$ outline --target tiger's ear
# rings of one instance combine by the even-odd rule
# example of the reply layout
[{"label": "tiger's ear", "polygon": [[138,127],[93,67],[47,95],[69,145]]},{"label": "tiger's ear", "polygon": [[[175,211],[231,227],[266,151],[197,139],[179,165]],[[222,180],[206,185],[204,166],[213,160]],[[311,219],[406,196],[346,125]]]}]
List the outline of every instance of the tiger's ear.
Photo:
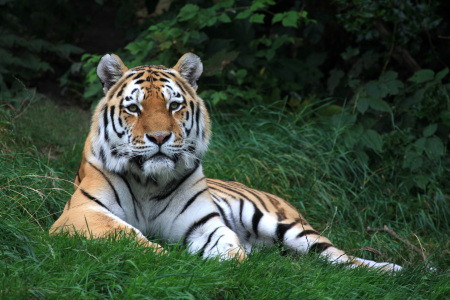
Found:
[{"label": "tiger's ear", "polygon": [[197,90],[197,81],[202,73],[203,71],[203,65],[199,57],[192,53],[186,53],[181,57],[177,63],[173,68],[174,70],[178,71],[181,76],[192,86],[194,90]]},{"label": "tiger's ear", "polygon": [[103,86],[103,90],[105,95],[111,87],[117,82],[128,69],[117,55],[113,54],[105,54],[101,59],[97,67],[97,74]]}]

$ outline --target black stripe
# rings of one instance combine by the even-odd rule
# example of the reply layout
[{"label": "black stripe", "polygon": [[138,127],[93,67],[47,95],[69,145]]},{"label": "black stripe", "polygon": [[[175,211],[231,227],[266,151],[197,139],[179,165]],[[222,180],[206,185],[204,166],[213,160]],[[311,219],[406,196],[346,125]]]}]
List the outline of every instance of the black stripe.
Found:
[{"label": "black stripe", "polygon": [[103,147],[100,148],[100,154],[99,152],[100,158],[100,159],[104,165],[106,163],[106,159],[105,154]]},{"label": "black stripe", "polygon": [[243,199],[239,199],[240,203],[240,214],[239,212],[240,216],[240,221],[243,227],[245,228],[245,227],[242,220],[242,216],[244,203]]},{"label": "black stripe", "polygon": [[207,190],[208,189],[204,189],[198,192],[192,197],[189,199],[185,205],[182,210],[178,215],[177,217],[183,213],[197,198],[198,196]]},{"label": "black stripe", "polygon": [[78,177],[79,179],[80,175],[79,177],[79,172],[81,167],[81,163],[76,173],[76,179]]},{"label": "black stripe", "polygon": [[85,196],[91,200],[95,202],[104,208],[111,212],[103,203],[88,193],[83,189],[80,186],[80,190],[84,196]]},{"label": "black stripe", "polygon": [[91,163],[92,162],[87,161],[90,165],[100,173],[101,173],[108,183],[112,190],[113,190],[116,201],[121,208],[123,209],[121,203],[120,198],[116,190],[107,176],[99,169]]},{"label": "black stripe", "polygon": [[196,161],[196,165],[192,171],[187,174],[178,182],[173,186],[173,188],[164,194],[153,199],[157,200],[161,200],[166,198],[169,196],[181,186],[199,167],[199,163],[197,162]]},{"label": "black stripe", "polygon": [[205,177],[200,178],[197,182],[195,182],[192,186],[192,187],[196,185],[198,183],[205,179]]},{"label": "black stripe", "polygon": [[[250,193],[251,194],[257,199],[259,200],[259,201],[266,211],[268,211],[268,210],[263,200],[258,196],[252,192],[251,193],[250,188],[246,189],[239,187],[235,185],[234,184],[232,188],[230,185],[228,185],[216,182],[212,182],[212,185],[217,185],[227,190],[237,194],[243,198],[253,203],[249,198],[248,196],[240,192],[235,189],[236,188],[243,190]],[[220,191],[223,193],[227,194],[227,193],[226,193],[219,189],[214,187],[215,186],[210,186],[210,188]],[[231,182],[225,182],[228,183],[233,183]],[[229,194],[228,194],[229,196],[233,196]]]},{"label": "black stripe", "polygon": [[107,142],[108,140],[108,130],[107,132],[108,120],[107,111],[107,107],[106,105],[103,111],[103,114],[104,128],[103,127],[104,133],[104,137]]},{"label": "black stripe", "polygon": [[179,87],[183,94],[186,94],[185,90],[183,88],[180,84],[179,82],[175,81],[178,87]]},{"label": "black stripe", "polygon": [[114,120],[114,116],[115,106],[111,106],[110,111],[110,117],[112,124],[113,129],[115,133],[116,133],[119,138],[121,138],[123,136],[124,132],[120,133],[117,131]]},{"label": "black stripe", "polygon": [[295,222],[287,224],[285,223],[278,223],[277,229],[276,230],[276,234],[278,241],[282,243],[284,239],[284,236],[288,230],[292,228],[298,222]]},{"label": "black stripe", "polygon": [[[224,199],[223,199],[225,204],[227,205],[230,212],[232,211],[231,205]],[[214,196],[218,198],[222,199],[221,197],[217,195],[213,195],[213,193],[210,194],[213,196],[214,198]],[[221,191],[219,190],[215,189],[218,191]],[[212,189],[214,190],[213,186]],[[209,187],[210,189],[212,188],[210,187]]]},{"label": "black stripe", "polygon": [[92,145],[91,143],[91,151],[93,155],[97,157],[97,154]]},{"label": "black stripe", "polygon": [[123,128],[122,118],[121,117],[122,113],[122,109],[119,108],[118,118],[119,126]]},{"label": "black stripe", "polygon": [[198,138],[199,134],[200,126],[199,122],[199,118],[201,113],[200,108],[200,104],[198,104],[196,110],[196,135]]},{"label": "black stripe", "polygon": [[168,79],[170,78],[166,73],[160,72],[162,73],[154,71],[153,73],[158,76],[164,77],[164,78]]},{"label": "black stripe", "polygon": [[224,220],[225,224],[228,228],[232,229],[231,225],[223,209],[215,202],[214,203],[218,209],[222,219]]},{"label": "black stripe", "polygon": [[331,243],[327,243],[326,242],[322,243],[316,243],[309,247],[308,253],[313,252],[317,253],[321,253],[330,247],[334,247],[333,246]]},{"label": "black stripe", "polygon": [[134,213],[136,218],[138,221],[139,223],[139,218],[137,212],[136,205],[137,203],[140,209],[142,214],[142,208],[133,193],[130,185],[128,181],[121,175],[119,175],[121,178],[125,183],[132,198],[133,205],[134,209]]},{"label": "black stripe", "polygon": [[221,235],[216,241],[216,243],[210,248],[212,249],[216,247],[220,239],[224,236],[226,235]]},{"label": "black stripe", "polygon": [[314,234],[316,235],[320,235],[317,231],[313,230],[305,230],[301,232],[297,235],[296,239],[297,238],[300,238],[306,235]]},{"label": "black stripe", "polygon": [[[192,116],[191,125],[189,129],[186,128],[186,136],[189,136],[191,131],[193,127],[194,117],[194,106],[193,102],[190,102],[189,105],[191,109],[192,113]],[[189,111],[187,111],[188,117],[189,115]],[[187,123],[187,120],[186,121]]]},{"label": "black stripe", "polygon": [[135,75],[137,76],[134,76],[132,80],[133,80],[137,79],[141,77],[146,73],[144,72],[139,72]]},{"label": "black stripe", "polygon": [[207,246],[211,241],[212,237],[217,230],[222,227],[224,226],[219,226],[221,227],[217,227],[208,237],[207,241],[203,246],[201,249],[200,253],[199,251],[199,256],[202,257],[203,257],[204,252]]},{"label": "black stripe", "polygon": [[138,85],[143,83],[144,82],[146,81],[144,80],[139,80],[134,83]]},{"label": "black stripe", "polygon": [[[266,211],[268,211],[268,210],[263,199],[255,193],[252,190],[252,189],[246,186],[240,186],[238,185],[234,182],[227,182],[230,184],[237,188],[238,188],[247,192],[253,195],[261,204]],[[225,184],[224,186],[226,186]]]},{"label": "black stripe", "polygon": [[213,212],[209,214],[203,217],[203,218],[191,225],[184,235],[182,244],[185,245],[187,245],[188,241],[188,239],[193,232],[198,228],[203,225],[211,219],[215,217],[220,217],[220,216],[217,212]]},{"label": "black stripe", "polygon": [[257,238],[258,236],[258,226],[260,221],[263,216],[263,213],[257,207],[254,203],[252,203],[254,207],[255,211],[252,220],[252,227],[254,232],[256,236]]},{"label": "black stripe", "polygon": [[187,91],[187,92],[191,97],[192,99],[196,99],[196,96],[195,91],[193,95],[192,91],[193,91],[192,87],[184,82],[180,82],[176,81],[176,83],[181,90],[183,94],[186,94],[186,89]]},{"label": "black stripe", "polygon": [[117,96],[117,98],[121,96],[124,90],[127,85],[126,82],[121,88],[119,92],[118,91],[116,98]]},{"label": "black stripe", "polygon": [[156,215],[156,216],[152,218],[152,220],[156,220],[159,216],[163,214],[170,204],[171,202],[169,201],[165,207],[157,214],[159,215]]}]

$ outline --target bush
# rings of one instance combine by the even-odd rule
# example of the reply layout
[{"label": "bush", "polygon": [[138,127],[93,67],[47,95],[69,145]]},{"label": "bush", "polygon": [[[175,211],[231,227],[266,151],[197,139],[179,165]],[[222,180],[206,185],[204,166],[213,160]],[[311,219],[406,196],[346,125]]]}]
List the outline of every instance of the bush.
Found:
[{"label": "bush", "polygon": [[[181,55],[191,50],[202,58],[205,66],[200,93],[211,105],[223,110],[274,104],[285,109],[287,114],[314,108],[311,117],[320,117],[338,130],[344,130],[342,143],[348,150],[349,156],[370,167],[377,176],[390,183],[389,194],[398,190],[425,191],[450,185],[444,174],[449,170],[449,161],[446,152],[450,127],[450,112],[448,72],[439,62],[446,54],[437,52],[437,35],[446,25],[439,13],[443,16],[446,7],[442,4],[401,0],[395,1],[340,1],[315,5],[310,1],[284,1],[280,3],[271,0],[243,1],[228,0],[219,2],[203,1],[187,4],[182,1],[169,1],[171,5],[169,10],[154,18],[152,23],[133,41],[117,52],[130,67],[149,63],[173,66]],[[86,62],[87,84],[84,95],[87,99],[98,99],[100,91],[94,65],[102,55],[89,54],[83,57]],[[433,69],[422,69],[422,65]]]},{"label": "bush", "polygon": [[27,1],[19,1],[5,0],[0,2],[0,17],[1,21],[0,30],[0,102],[8,102],[17,107],[21,104],[21,97],[18,93],[22,91],[24,86],[36,85],[36,80],[53,71],[59,60],[70,61],[69,56],[73,54],[80,54],[82,49],[64,41],[69,39],[64,36],[70,33],[79,16],[70,14],[69,1],[64,0],[56,2],[48,0],[40,1],[38,6]]}]

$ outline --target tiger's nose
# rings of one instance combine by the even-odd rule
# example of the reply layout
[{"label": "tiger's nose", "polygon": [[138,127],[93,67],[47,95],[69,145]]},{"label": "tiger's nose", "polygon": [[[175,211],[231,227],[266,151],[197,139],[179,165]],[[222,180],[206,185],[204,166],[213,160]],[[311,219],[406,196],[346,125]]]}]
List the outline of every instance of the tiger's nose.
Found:
[{"label": "tiger's nose", "polygon": [[152,142],[160,146],[162,145],[169,140],[172,134],[173,133],[156,133],[154,134],[146,134],[147,138]]}]

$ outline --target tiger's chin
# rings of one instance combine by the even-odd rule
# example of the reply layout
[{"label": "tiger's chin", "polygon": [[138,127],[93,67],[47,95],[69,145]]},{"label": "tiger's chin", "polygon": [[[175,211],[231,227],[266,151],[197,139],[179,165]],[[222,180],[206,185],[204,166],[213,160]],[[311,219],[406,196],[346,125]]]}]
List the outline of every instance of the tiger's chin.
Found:
[{"label": "tiger's chin", "polygon": [[190,152],[180,152],[169,155],[160,152],[151,156],[139,155],[129,158],[124,155],[117,155],[111,158],[108,164],[104,165],[106,169],[112,172],[123,175],[128,174],[132,174],[136,180],[140,181],[141,183],[155,181],[160,184],[164,184],[164,182],[169,182],[174,179],[180,178],[193,169],[197,167],[202,158]]},{"label": "tiger's chin", "polygon": [[175,161],[167,156],[163,155],[155,155],[149,158],[144,162],[138,166],[140,171],[144,177],[160,178],[161,176],[166,178],[171,177],[174,171],[175,171],[176,165]]}]

